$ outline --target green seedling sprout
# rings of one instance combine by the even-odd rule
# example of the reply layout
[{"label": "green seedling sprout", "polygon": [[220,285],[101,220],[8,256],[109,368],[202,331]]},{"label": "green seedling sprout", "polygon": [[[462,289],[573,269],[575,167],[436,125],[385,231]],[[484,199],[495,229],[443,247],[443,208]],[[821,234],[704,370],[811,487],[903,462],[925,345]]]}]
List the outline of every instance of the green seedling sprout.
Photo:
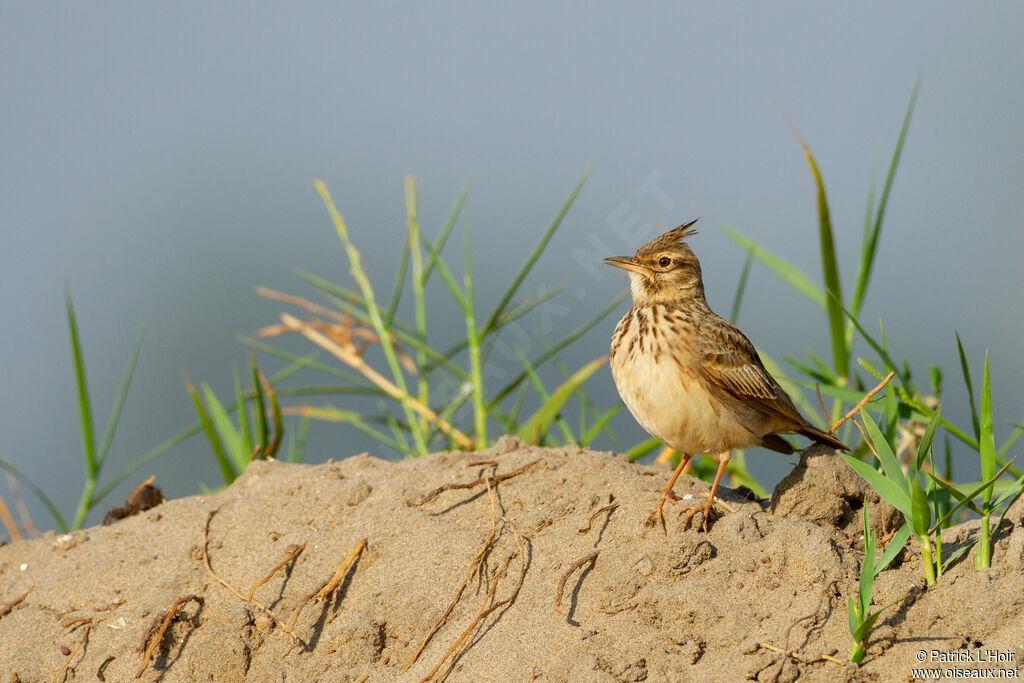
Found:
[{"label": "green seedling sprout", "polygon": [[854,643],[848,660],[859,665],[865,654],[865,646],[866,640],[878,619],[885,610],[903,600],[906,596],[901,597],[873,612],[870,611],[874,579],[881,571],[885,569],[895,556],[896,552],[889,552],[895,547],[896,551],[902,548],[903,543],[896,545],[899,540],[895,537],[877,564],[875,560],[876,548],[876,540],[870,529],[868,508],[864,506],[863,511],[863,527],[865,554],[859,578],[857,595],[848,598],[848,627]]}]

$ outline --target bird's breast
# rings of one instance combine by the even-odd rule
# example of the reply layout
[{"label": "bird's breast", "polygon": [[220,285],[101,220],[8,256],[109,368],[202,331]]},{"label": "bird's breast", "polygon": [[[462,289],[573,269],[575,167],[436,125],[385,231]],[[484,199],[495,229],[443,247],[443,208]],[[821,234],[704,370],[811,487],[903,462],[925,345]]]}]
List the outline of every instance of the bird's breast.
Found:
[{"label": "bird's breast", "polygon": [[722,402],[720,394],[710,387],[700,368],[700,360],[686,334],[692,329],[660,307],[651,307],[647,310],[633,308],[621,320],[613,336],[610,354],[610,365],[615,383],[622,400],[641,426],[661,442],[681,452],[690,453],[717,453],[730,448],[753,446],[760,443],[760,438],[745,427]]}]

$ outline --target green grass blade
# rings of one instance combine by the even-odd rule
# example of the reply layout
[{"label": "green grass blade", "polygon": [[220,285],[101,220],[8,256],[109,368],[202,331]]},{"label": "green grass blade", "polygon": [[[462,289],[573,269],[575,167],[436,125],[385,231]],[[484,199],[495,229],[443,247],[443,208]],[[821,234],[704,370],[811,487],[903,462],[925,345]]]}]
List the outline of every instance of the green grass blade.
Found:
[{"label": "green grass blade", "polygon": [[[254,359],[250,355],[251,371],[251,377],[253,384],[253,409],[255,416],[255,424],[254,437],[259,450],[255,457],[262,460],[265,456],[269,441],[269,429],[266,417],[266,406],[263,389],[259,379],[259,371]],[[238,472],[245,471],[241,467]]]},{"label": "green grass blade", "polygon": [[69,288],[65,287],[66,307],[79,407],[83,455],[85,470],[85,480],[71,529],[80,529],[87,513],[94,503],[93,494],[100,467],[96,453],[92,408],[87,385],[86,373],[77,323]]},{"label": "green grass blade", "polygon": [[311,421],[309,417],[304,416],[300,419],[298,428],[295,433],[294,439],[290,440],[290,444],[287,459],[288,463],[298,463],[303,461],[305,446]]},{"label": "green grass blade", "polygon": [[886,477],[898,485],[905,493],[909,492],[908,484],[893,449],[869,413],[863,412],[862,416],[869,440],[873,446],[885,472]]},{"label": "green grass blade", "polygon": [[186,380],[186,388],[192,400],[199,419],[200,425],[206,436],[222,474],[225,484],[230,484],[238,475],[226,454],[223,446],[211,419],[201,401],[195,388],[190,381]]},{"label": "green grass blade", "polygon": [[270,402],[273,432],[273,436],[270,444],[264,454],[264,458],[274,458],[279,450],[284,433],[283,418],[280,406],[275,391],[261,371],[260,378],[267,396]]},{"label": "green grass blade", "polygon": [[241,434],[234,428],[229,415],[210,387],[204,381],[201,385],[207,409],[214,427],[227,453],[234,463],[234,469],[239,472],[243,471],[248,464],[251,451],[245,451],[242,447]]},{"label": "green grass blade", "polygon": [[968,394],[971,415],[975,438],[980,439],[980,423],[974,395],[970,372],[961,340],[957,331],[955,331],[959,358],[964,379]]},{"label": "green grass blade", "polygon": [[110,449],[112,442],[136,368],[144,335],[144,326],[140,326],[133,350],[114,401],[111,413],[101,441],[97,456],[98,468],[102,468]]},{"label": "green grass blade", "polygon": [[729,322],[735,325],[739,313],[740,307],[745,291],[751,266],[753,262],[756,245],[748,251],[743,267],[741,271],[730,314]]},{"label": "green grass blade", "polygon": [[865,234],[855,289],[850,308],[855,315],[859,315],[874,263],[877,250],[878,240],[885,213],[890,192],[902,152],[906,136],[915,106],[921,82],[920,73],[915,82],[890,164],[873,224]]},{"label": "green grass blade", "polygon": [[303,406],[300,414],[304,417],[326,421],[347,423],[366,433],[381,443],[390,447],[399,452],[405,451],[400,443],[383,433],[368,425],[361,414],[354,411],[341,410],[328,405],[326,406]]},{"label": "green grass blade", "polygon": [[905,523],[890,541],[882,555],[875,564],[874,570],[875,576],[887,568],[900,551],[906,544],[912,534],[912,529],[909,523]]},{"label": "green grass blade", "polygon": [[96,455],[91,403],[88,391],[86,374],[75,313],[69,289],[65,288],[66,309],[76,382],[79,407],[83,452],[87,478],[95,478],[98,470]]},{"label": "green grass blade", "polygon": [[337,210],[325,184],[316,180],[315,186],[323,201],[348,257],[353,276],[359,285],[364,301],[393,377],[393,381],[400,393],[400,401],[415,442],[417,453],[425,454],[427,450],[422,431],[417,427],[416,417],[409,402],[409,395],[404,376],[397,359],[389,330],[385,328],[384,323],[376,303],[372,286],[361,265],[361,256],[349,238],[347,228],[341,215]]},{"label": "green grass blade", "polygon": [[468,195],[471,183],[467,181],[461,190],[454,203],[444,224],[438,237],[431,246],[430,255],[424,269],[422,281],[425,286],[429,280],[431,274],[453,228],[463,208]]},{"label": "green grass blade", "polygon": [[[951,486],[929,474],[942,487],[958,499],[959,503],[953,507],[941,518],[932,526],[932,531],[942,527],[949,518],[961,507],[966,506],[970,507],[969,503],[985,490],[991,487],[1011,465],[1012,461],[1002,466],[989,480],[983,482],[966,494],[962,493],[954,487]],[[983,510],[976,508],[971,508],[977,510],[977,514],[983,514]]]},{"label": "green grass blade", "polygon": [[941,421],[941,404],[937,405],[935,413],[927,425],[924,434],[918,446],[916,462],[916,469],[920,470],[924,460],[929,454],[935,433]]},{"label": "green grass blade", "polygon": [[405,284],[410,254],[410,240],[407,240],[403,245],[398,268],[396,272],[392,290],[392,296],[383,316],[385,326],[390,329],[393,325],[395,316]]},{"label": "green grass blade", "polygon": [[586,364],[555,390],[550,397],[538,410],[520,429],[516,435],[531,443],[536,443],[538,439],[546,433],[548,427],[571,397],[595,371],[607,362],[607,357],[603,356]]},{"label": "green grass blade", "polygon": [[903,513],[908,521],[912,518],[912,513],[909,496],[898,484],[890,480],[866,463],[843,453],[844,460],[864,479],[874,488],[879,495]]},{"label": "green grass blade", "polygon": [[588,168],[574,187],[544,234],[507,289],[482,330],[481,337],[486,338],[494,328],[499,318],[504,312],[506,307],[517,291],[519,287],[549,242],[584,185],[592,169]]},{"label": "green grass blade", "polygon": [[[995,471],[995,455],[994,432],[991,386],[988,355],[988,351],[986,351],[981,395],[979,451],[980,459],[980,476],[982,480],[992,479]],[[988,487],[982,493],[982,499],[983,509],[988,508],[992,494],[992,488]]]},{"label": "green grass blade", "polygon": [[823,280],[826,292],[833,294],[825,300],[833,353],[834,368],[842,385],[849,373],[849,355],[846,342],[846,330],[841,306],[843,299],[835,251],[834,238],[825,188],[819,167],[809,147],[791,122],[791,128],[798,139],[803,150],[816,187],[816,201],[819,219],[819,249],[822,261]]},{"label": "green grass blade", "polygon": [[239,434],[240,450],[247,455],[251,454],[253,450],[252,436],[249,419],[246,400],[242,389],[240,377],[236,367],[233,366],[233,375],[236,398],[236,402],[239,427]]},{"label": "green grass blade", "polygon": [[62,533],[67,533],[69,528],[64,518],[57,507],[41,488],[33,482],[24,474],[3,457],[0,457],[0,467],[9,473],[27,486],[39,499],[49,512]]},{"label": "green grass blade", "polygon": [[1000,448],[996,454],[998,459],[1004,459],[1009,450],[1024,432],[1024,421],[1015,425],[1013,431]]},{"label": "green grass blade", "polygon": [[605,428],[612,418],[614,418],[622,408],[623,404],[619,403],[600,415],[596,421],[591,425],[587,429],[582,435],[579,445],[585,447],[589,446],[592,442]]},{"label": "green grass blade", "polygon": [[719,222],[718,227],[741,246],[753,254],[755,258],[771,271],[781,278],[794,289],[808,298],[822,308],[826,310],[825,293],[811,279],[794,265],[777,255],[759,246],[752,240],[726,224]]},{"label": "green grass blade", "polygon": [[663,444],[657,439],[652,438],[638,444],[626,452],[631,461],[635,461],[663,447]]},{"label": "green grass blade", "polygon": [[[628,291],[619,295],[607,306],[591,319],[579,327],[542,354],[537,360],[533,361],[533,366],[538,368],[545,362],[556,355],[563,349],[594,327],[621,304],[628,295]],[[525,370],[494,396],[488,403],[488,409],[496,405],[510,393],[516,389],[527,377]]]},{"label": "green grass blade", "polygon": [[[517,349],[522,364],[529,377],[530,382],[542,402],[542,406],[550,400],[550,395],[534,368],[521,350]],[[573,440],[572,434],[565,421],[556,415],[555,421],[562,432],[564,441],[567,443]],[[537,435],[535,439],[530,442],[540,445],[545,445],[547,440],[546,428],[545,431]]]},{"label": "green grass blade", "polygon": [[474,307],[472,258],[468,225],[464,223],[464,288],[466,305],[464,313],[469,353],[472,394],[472,402],[474,413],[474,433],[477,450],[481,450],[487,448],[487,410],[484,403],[479,332],[477,328]]},{"label": "green grass blade", "polygon": [[[418,219],[418,209],[413,176],[407,176],[405,184],[405,198],[408,229],[408,250],[411,256],[415,319],[417,337],[426,346],[427,333],[426,328],[425,283],[422,249],[420,243],[420,229]],[[417,366],[420,371],[417,377],[417,396],[422,405],[430,405],[429,376],[426,370],[427,358],[425,348],[416,348]],[[422,417],[419,423],[421,429],[425,429],[429,426]]]}]

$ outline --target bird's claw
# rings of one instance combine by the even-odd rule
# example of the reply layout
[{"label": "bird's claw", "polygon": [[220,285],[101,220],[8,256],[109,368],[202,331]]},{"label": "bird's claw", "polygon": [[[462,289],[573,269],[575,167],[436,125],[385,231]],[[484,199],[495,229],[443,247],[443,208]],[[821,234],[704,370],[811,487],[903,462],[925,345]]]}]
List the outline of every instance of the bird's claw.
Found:
[{"label": "bird's claw", "polygon": [[646,526],[660,526],[663,533],[667,533],[664,520],[663,511],[663,505],[668,501],[677,502],[681,500],[672,490],[667,490],[662,492],[656,506],[649,516],[646,522]]},{"label": "bird's claw", "polygon": [[680,509],[682,519],[677,527],[677,531],[686,528],[693,518],[699,512],[703,513],[702,520],[698,528],[703,533],[707,534],[709,530],[709,523],[718,516],[713,509],[713,499],[710,498],[702,504],[685,506]]}]

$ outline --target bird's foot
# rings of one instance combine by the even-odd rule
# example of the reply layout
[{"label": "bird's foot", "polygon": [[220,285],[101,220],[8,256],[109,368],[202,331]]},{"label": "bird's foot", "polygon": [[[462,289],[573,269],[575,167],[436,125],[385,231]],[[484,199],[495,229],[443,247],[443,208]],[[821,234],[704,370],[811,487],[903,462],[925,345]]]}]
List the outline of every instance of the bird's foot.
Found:
[{"label": "bird's foot", "polygon": [[656,506],[647,519],[646,526],[660,526],[661,530],[666,533],[663,511],[663,506],[667,500],[675,502],[681,499],[670,489],[666,489],[662,491]]},{"label": "bird's foot", "polygon": [[702,513],[702,520],[698,528],[704,533],[708,533],[710,522],[718,516],[713,510],[714,500],[714,496],[709,496],[704,503],[697,505],[687,505],[680,508],[681,520],[677,527],[677,531],[686,528],[697,513]]}]

